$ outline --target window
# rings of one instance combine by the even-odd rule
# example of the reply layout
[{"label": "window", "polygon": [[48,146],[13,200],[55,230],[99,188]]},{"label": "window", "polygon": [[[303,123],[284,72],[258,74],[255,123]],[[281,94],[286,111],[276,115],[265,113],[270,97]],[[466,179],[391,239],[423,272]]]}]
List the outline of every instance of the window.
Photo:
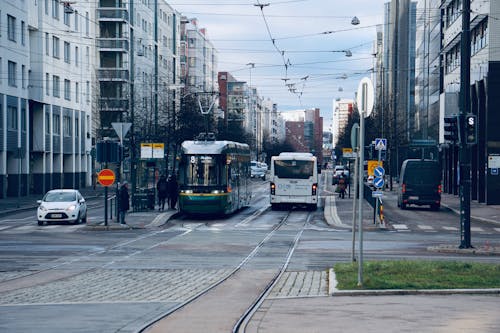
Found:
[{"label": "window", "polygon": [[89,36],[89,14],[87,11],[85,17],[86,32],[86,36]]},{"label": "window", "polygon": [[[3,67],[2,57],[0,57],[0,78],[2,78],[3,74],[3,69],[2,65]],[[1,85],[3,80],[0,79],[0,85]],[[0,106],[0,110],[2,110],[1,108]]]},{"label": "window", "polygon": [[60,135],[60,115],[54,114],[53,117],[53,133],[57,135]]},{"label": "window", "polygon": [[10,61],[8,61],[8,85],[12,87],[17,87],[16,79],[17,75],[17,63]]},{"label": "window", "polygon": [[59,20],[59,0],[53,0],[52,3],[52,15],[55,19]]},{"label": "window", "polygon": [[16,18],[10,15],[7,15],[7,19],[8,27],[7,25],[8,35],[8,39],[15,42],[16,40]]},{"label": "window", "polygon": [[77,82],[75,82],[75,100],[78,104],[79,102],[79,83]]},{"label": "window", "polygon": [[45,51],[46,51],[45,53],[48,57],[49,55],[50,44],[49,37],[49,33],[45,33]]},{"label": "window", "polygon": [[60,47],[59,46],[59,38],[55,36],[53,36],[53,57],[59,59],[60,55],[59,54]]},{"label": "window", "polygon": [[66,63],[70,63],[70,43],[65,41],[64,44],[64,60]]},{"label": "window", "polygon": [[45,14],[48,15],[49,15],[49,0],[45,0]]},{"label": "window", "polygon": [[71,100],[70,92],[71,88],[71,85],[70,80],[65,79],[64,82],[64,98],[67,100]]},{"label": "window", "polygon": [[53,75],[53,96],[56,97],[60,97],[60,80],[59,76]]},{"label": "window", "polygon": [[65,25],[70,26],[70,13],[65,10],[63,12],[63,21]]},{"label": "window", "polygon": [[75,10],[74,13],[74,29],[75,31],[79,31],[79,15],[78,11]]},{"label": "window", "polygon": [[25,45],[25,22],[23,21],[21,21],[21,44],[24,45]]},{"label": "window", "polygon": [[49,134],[51,133],[50,128],[50,115],[47,111],[45,114],[45,134]]},{"label": "window", "polygon": [[18,128],[18,118],[17,107],[11,106],[7,106],[7,115],[8,129],[11,130],[17,130]]},{"label": "window", "polygon": [[22,88],[26,88],[26,72],[25,65],[22,65],[21,76],[21,80]]},{"label": "window", "polygon": [[63,135],[66,136],[70,136],[72,135],[71,124],[71,118],[68,116],[64,116],[63,119]]},{"label": "window", "polygon": [[78,137],[79,135],[79,119],[77,118],[75,118],[75,137]]},{"label": "window", "polygon": [[75,66],[78,67],[79,63],[79,50],[78,46],[75,46]]},{"label": "window", "polygon": [[50,88],[49,88],[50,86],[49,81],[50,83],[50,78],[49,73],[45,73],[45,79],[46,83],[45,81],[46,87],[45,86],[46,95],[49,96],[50,94]]},{"label": "window", "polygon": [[86,99],[87,105],[90,101],[90,81],[86,81]]},{"label": "window", "polygon": [[88,46],[86,48],[86,53],[85,58],[87,66],[87,70],[88,69],[90,68],[89,57],[90,50]]}]

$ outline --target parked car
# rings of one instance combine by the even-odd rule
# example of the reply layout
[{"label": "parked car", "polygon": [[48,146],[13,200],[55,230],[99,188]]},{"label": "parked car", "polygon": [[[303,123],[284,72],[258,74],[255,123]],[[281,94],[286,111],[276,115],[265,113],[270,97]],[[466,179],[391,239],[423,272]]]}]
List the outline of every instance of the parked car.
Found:
[{"label": "parked car", "polygon": [[403,162],[400,174],[400,181],[398,191],[398,207],[405,209],[409,204],[418,205],[430,205],[431,210],[438,210],[440,207],[442,184],[441,186],[441,169],[438,161],[419,159],[408,159]]},{"label": "parked car", "polygon": [[265,176],[267,171],[267,165],[268,164],[255,161],[251,161],[251,178],[260,178],[264,180],[265,180]]},{"label": "parked car", "polygon": [[42,200],[38,200],[39,207],[37,209],[37,215],[38,225],[43,225],[46,221],[47,223],[54,222],[66,222],[78,224],[79,223],[86,223],[87,217],[87,206],[84,198],[78,190],[70,189],[54,189],[56,190],[51,190],[46,193]]},{"label": "parked car", "polygon": [[343,174],[344,177],[348,179],[349,179],[349,171],[345,166],[341,165],[336,165],[334,168],[334,170],[332,180],[332,185],[334,185],[338,184],[338,181],[341,175]]}]

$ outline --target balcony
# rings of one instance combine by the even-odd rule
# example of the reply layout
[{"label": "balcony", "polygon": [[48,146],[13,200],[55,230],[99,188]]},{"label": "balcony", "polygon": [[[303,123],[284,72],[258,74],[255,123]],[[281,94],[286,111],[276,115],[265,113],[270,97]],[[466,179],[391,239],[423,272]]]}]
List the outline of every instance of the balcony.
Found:
[{"label": "balcony", "polygon": [[100,111],[116,111],[120,112],[127,111],[129,106],[129,100],[126,98],[101,98],[99,99]]},{"label": "balcony", "polygon": [[120,38],[98,38],[97,41],[97,47],[100,48],[100,51],[105,51],[128,52],[129,50],[129,41],[128,39]]},{"label": "balcony", "polygon": [[99,8],[98,11],[98,20],[101,21],[129,22],[129,14],[127,9],[125,8]]},{"label": "balcony", "polygon": [[129,70],[125,69],[117,68],[100,68],[97,72],[97,76],[98,80],[103,81],[128,81],[129,79]]}]

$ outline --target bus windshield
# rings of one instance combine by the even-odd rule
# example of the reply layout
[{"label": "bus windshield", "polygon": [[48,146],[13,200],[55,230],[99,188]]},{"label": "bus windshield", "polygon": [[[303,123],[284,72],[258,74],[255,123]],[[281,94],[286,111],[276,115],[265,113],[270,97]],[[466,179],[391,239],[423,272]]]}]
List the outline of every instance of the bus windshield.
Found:
[{"label": "bus windshield", "polygon": [[282,179],[288,178],[299,179],[308,179],[314,175],[314,161],[290,160],[275,160],[274,171],[275,176]]},{"label": "bus windshield", "polygon": [[222,157],[219,155],[186,155],[187,161],[185,168],[185,184],[193,186],[204,186],[225,184],[225,180],[222,176],[225,163],[218,163],[218,159]]}]

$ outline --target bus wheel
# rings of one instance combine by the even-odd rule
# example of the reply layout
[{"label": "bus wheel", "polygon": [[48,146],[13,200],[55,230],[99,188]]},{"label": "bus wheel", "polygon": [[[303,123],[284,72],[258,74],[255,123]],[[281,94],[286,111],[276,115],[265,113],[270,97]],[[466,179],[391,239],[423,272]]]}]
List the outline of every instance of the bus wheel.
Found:
[{"label": "bus wheel", "polygon": [[278,210],[277,204],[271,204],[271,208],[273,211]]},{"label": "bus wheel", "polygon": [[310,204],[308,208],[309,208],[310,211],[316,211],[317,209],[317,204]]}]

